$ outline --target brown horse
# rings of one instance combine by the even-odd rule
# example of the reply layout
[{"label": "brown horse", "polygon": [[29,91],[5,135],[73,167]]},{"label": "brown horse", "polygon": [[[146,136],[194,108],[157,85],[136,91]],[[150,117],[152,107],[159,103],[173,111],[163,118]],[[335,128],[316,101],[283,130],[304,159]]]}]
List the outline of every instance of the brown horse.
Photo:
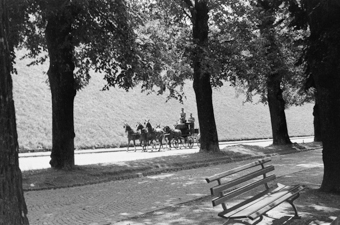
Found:
[{"label": "brown horse", "polygon": [[146,128],[144,128],[144,126],[140,123],[138,123],[137,126],[137,131],[140,132],[140,143],[142,147],[143,151],[146,151],[146,149],[148,145],[148,135],[147,137],[148,133]]},{"label": "brown horse", "polygon": [[153,128],[148,119],[145,123],[144,123],[148,133],[148,139],[150,142],[151,143],[154,141],[158,141],[159,143],[159,147],[158,151],[160,151],[161,147],[163,147],[163,143],[162,143],[164,136],[164,131],[160,128]]},{"label": "brown horse", "polygon": [[135,140],[140,140],[140,144],[141,142],[141,133],[137,131],[135,131],[126,123],[124,123],[125,132],[127,133],[128,141],[127,152],[129,149],[130,142],[131,140],[133,141],[133,145],[136,152],[136,150]]},{"label": "brown horse", "polygon": [[182,134],[181,130],[177,129],[172,129],[168,126],[165,126],[163,129],[163,130],[166,134],[168,141],[168,143],[171,150],[171,141],[174,140],[175,142],[175,143],[179,144],[180,141],[181,143]]}]

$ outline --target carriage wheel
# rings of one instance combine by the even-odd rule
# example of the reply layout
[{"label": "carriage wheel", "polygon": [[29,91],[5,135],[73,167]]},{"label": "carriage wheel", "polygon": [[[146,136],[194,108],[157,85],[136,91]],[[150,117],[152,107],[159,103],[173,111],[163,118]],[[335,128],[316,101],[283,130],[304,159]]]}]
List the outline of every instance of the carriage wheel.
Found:
[{"label": "carriage wheel", "polygon": [[179,146],[178,140],[172,139],[171,143],[173,147],[175,147],[177,150]]},{"label": "carriage wheel", "polygon": [[193,137],[189,136],[187,139],[187,144],[189,148],[193,148],[194,142],[194,141]]},{"label": "carriage wheel", "polygon": [[180,145],[179,140],[175,140],[175,148],[178,149],[179,147],[179,143]]}]

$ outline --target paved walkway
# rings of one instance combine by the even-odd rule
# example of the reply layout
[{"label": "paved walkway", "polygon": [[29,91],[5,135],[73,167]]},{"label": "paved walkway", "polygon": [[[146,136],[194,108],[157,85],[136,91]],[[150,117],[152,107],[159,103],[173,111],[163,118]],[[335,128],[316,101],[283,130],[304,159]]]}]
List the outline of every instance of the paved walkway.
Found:
[{"label": "paved walkway", "polygon": [[[201,197],[209,195],[209,185],[205,183],[204,178],[220,172],[248,162],[247,161],[232,163],[162,174],[159,175],[92,185],[62,189],[26,192],[25,197],[29,212],[28,216],[31,225],[82,225],[86,224],[91,225],[97,225],[118,224],[118,221],[124,220],[134,216],[171,206],[176,206],[181,203],[191,201]],[[273,163],[276,168],[276,174],[280,177],[304,171],[304,178],[311,186],[318,187],[322,179],[321,175],[315,176],[315,174],[322,174],[323,166],[321,155],[321,150],[314,150],[305,152],[273,157]],[[124,223],[127,224],[154,224],[152,223]],[[314,176],[313,179],[306,179],[309,175]],[[186,224],[184,223],[170,223],[173,224]],[[316,169],[320,173],[315,173]]]}]

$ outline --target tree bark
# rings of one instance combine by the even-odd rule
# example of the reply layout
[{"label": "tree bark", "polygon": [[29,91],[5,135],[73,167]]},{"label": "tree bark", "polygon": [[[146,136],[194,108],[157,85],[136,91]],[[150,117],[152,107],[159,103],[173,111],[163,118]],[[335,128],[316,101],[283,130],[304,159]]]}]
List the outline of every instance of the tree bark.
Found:
[{"label": "tree bark", "polygon": [[[340,171],[340,151],[339,153],[340,145],[340,80],[338,77],[336,80],[329,81],[332,83],[338,83],[334,85],[333,84],[326,88],[320,88],[321,84],[318,88],[318,99],[320,107],[320,117],[322,126],[323,157],[324,167],[324,174],[322,184],[320,190],[327,192],[333,192],[340,193],[340,181],[339,177]],[[338,72],[336,72],[336,68],[333,68],[335,74],[340,75],[339,67],[337,68]],[[340,54],[337,56],[340,57]]]},{"label": "tree bark", "polygon": [[209,10],[207,5],[207,1],[196,1],[194,8],[191,12],[192,13],[193,31],[193,37],[195,48],[193,55],[193,62],[194,76],[193,87],[195,91],[200,131],[200,152],[216,152],[220,151],[218,141],[218,137],[214,113],[212,97],[212,89],[210,81],[211,75],[209,71],[209,63],[205,59],[205,51],[207,51],[208,39],[208,33],[209,29],[208,22],[209,17],[208,14]]},{"label": "tree bark", "polygon": [[316,98],[315,100],[315,104],[313,108],[313,112],[314,120],[313,118],[314,130],[314,142],[321,142],[322,140],[322,136],[321,125],[319,109],[319,103],[318,105]]},{"label": "tree bark", "polygon": [[281,76],[278,74],[273,74],[267,77],[267,90],[268,104],[270,112],[271,123],[273,140],[273,145],[282,145],[291,144],[290,138],[289,138],[287,125],[285,113],[285,102],[282,95],[282,91],[280,86],[281,80]]},{"label": "tree bark", "polygon": [[330,0],[326,2],[321,2],[317,0],[304,0],[303,3],[307,11],[308,19],[310,30],[309,44],[307,54],[308,64],[314,79],[317,92],[316,101],[319,106],[323,148],[324,175],[320,190],[326,192],[340,193],[340,181],[339,177],[340,171],[340,93],[340,39],[340,5],[338,0]]},{"label": "tree bark", "polygon": [[258,5],[264,12],[259,14],[260,22],[259,26],[262,37],[266,40],[266,57],[269,64],[270,71],[267,76],[266,89],[267,87],[267,98],[270,114],[272,130],[273,141],[273,145],[282,145],[291,144],[290,138],[289,138],[286,119],[285,112],[285,102],[283,98],[281,86],[282,79],[284,70],[282,68],[284,65],[280,48],[277,42],[275,27],[274,26],[276,18],[275,12],[272,7],[276,7],[274,2],[270,1],[258,1]]},{"label": "tree bark", "polygon": [[8,42],[9,33],[8,18],[8,14],[6,0],[0,0],[0,225],[5,225],[9,224],[16,225],[22,225],[29,224],[27,216],[27,208],[24,197],[22,186],[22,178],[21,171],[19,167],[18,156],[19,147],[18,146],[15,112],[12,89],[12,80],[10,72],[11,62],[10,53],[11,49]]},{"label": "tree bark", "polygon": [[71,28],[71,21],[61,12],[49,18],[45,33],[46,37],[49,55],[50,63],[48,74],[52,96],[52,148],[50,165],[54,168],[59,169],[71,169],[74,165],[74,140],[75,136],[74,129],[74,100],[76,93],[74,75],[73,73],[74,69],[73,55],[74,47],[72,43]]}]

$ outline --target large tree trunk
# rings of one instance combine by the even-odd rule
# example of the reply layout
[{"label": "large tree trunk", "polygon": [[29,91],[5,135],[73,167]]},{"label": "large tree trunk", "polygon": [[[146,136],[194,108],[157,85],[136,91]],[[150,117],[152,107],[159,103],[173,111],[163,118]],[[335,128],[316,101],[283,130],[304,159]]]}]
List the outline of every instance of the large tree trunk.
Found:
[{"label": "large tree trunk", "polygon": [[[336,192],[340,193],[340,180],[339,178],[340,170],[340,126],[340,68],[333,68],[333,73],[339,77],[329,82],[335,84],[324,88],[318,87],[318,97],[320,108],[320,116],[322,127],[323,156],[324,168],[324,173],[323,180],[320,190],[328,192]],[[340,57],[340,54],[337,56]]]},{"label": "large tree trunk", "polygon": [[20,225],[29,224],[27,216],[27,210],[22,187],[22,177],[20,167],[19,169],[18,154],[19,150],[17,136],[15,112],[12,90],[12,81],[10,73],[10,65],[11,61],[10,56],[10,48],[8,42],[8,30],[9,32],[6,0],[0,0],[0,225],[5,225],[9,224],[14,225]]},{"label": "large tree trunk", "polygon": [[213,107],[212,96],[212,90],[210,81],[211,75],[209,70],[209,66],[204,57],[208,42],[208,33],[209,29],[208,24],[208,14],[209,10],[206,1],[196,1],[195,8],[192,12],[193,22],[193,35],[194,43],[196,46],[193,56],[194,81],[193,86],[196,96],[199,126],[201,135],[200,138],[200,152],[215,152],[220,151],[218,141],[218,137]]},{"label": "large tree trunk", "polygon": [[259,23],[260,32],[262,36],[266,41],[266,57],[269,64],[270,71],[267,77],[267,99],[270,112],[271,124],[272,127],[273,145],[282,145],[291,144],[290,138],[289,138],[286,119],[285,112],[285,102],[283,98],[282,92],[281,85],[283,74],[282,68],[284,64],[282,60],[281,52],[280,48],[277,43],[276,33],[274,25],[275,23],[276,17],[274,9],[276,3],[272,1],[258,1],[258,6],[264,11],[259,14],[260,24]]},{"label": "large tree trunk", "polygon": [[323,151],[324,173],[323,179],[320,191],[333,192],[340,193],[340,181],[339,177],[340,171],[340,85],[340,21],[340,4],[338,0],[328,0],[327,3],[317,0],[304,0],[303,2],[307,11],[311,34],[309,40],[309,48],[307,53],[309,66],[311,70],[317,91],[317,102],[319,106],[320,119],[322,132]]},{"label": "large tree trunk", "polygon": [[271,124],[272,127],[273,145],[280,145],[291,144],[290,138],[289,138],[286,119],[285,112],[285,102],[282,95],[282,91],[280,86],[281,80],[281,76],[278,74],[273,74],[267,78],[267,86],[268,104],[270,112]]},{"label": "large tree trunk", "polygon": [[49,18],[45,33],[47,42],[50,62],[50,66],[48,72],[49,79],[52,96],[52,137],[53,139],[50,165],[54,168],[61,169],[71,169],[74,165],[74,140],[75,136],[74,129],[74,100],[76,93],[74,75],[73,51],[74,49],[72,42],[71,31],[71,23],[68,19],[64,17],[63,12]]},{"label": "large tree trunk", "polygon": [[314,130],[314,142],[321,142],[322,140],[322,134],[321,125],[319,109],[319,104],[317,103],[317,99],[315,99],[315,104],[313,108],[313,112],[314,120],[313,118]]}]

